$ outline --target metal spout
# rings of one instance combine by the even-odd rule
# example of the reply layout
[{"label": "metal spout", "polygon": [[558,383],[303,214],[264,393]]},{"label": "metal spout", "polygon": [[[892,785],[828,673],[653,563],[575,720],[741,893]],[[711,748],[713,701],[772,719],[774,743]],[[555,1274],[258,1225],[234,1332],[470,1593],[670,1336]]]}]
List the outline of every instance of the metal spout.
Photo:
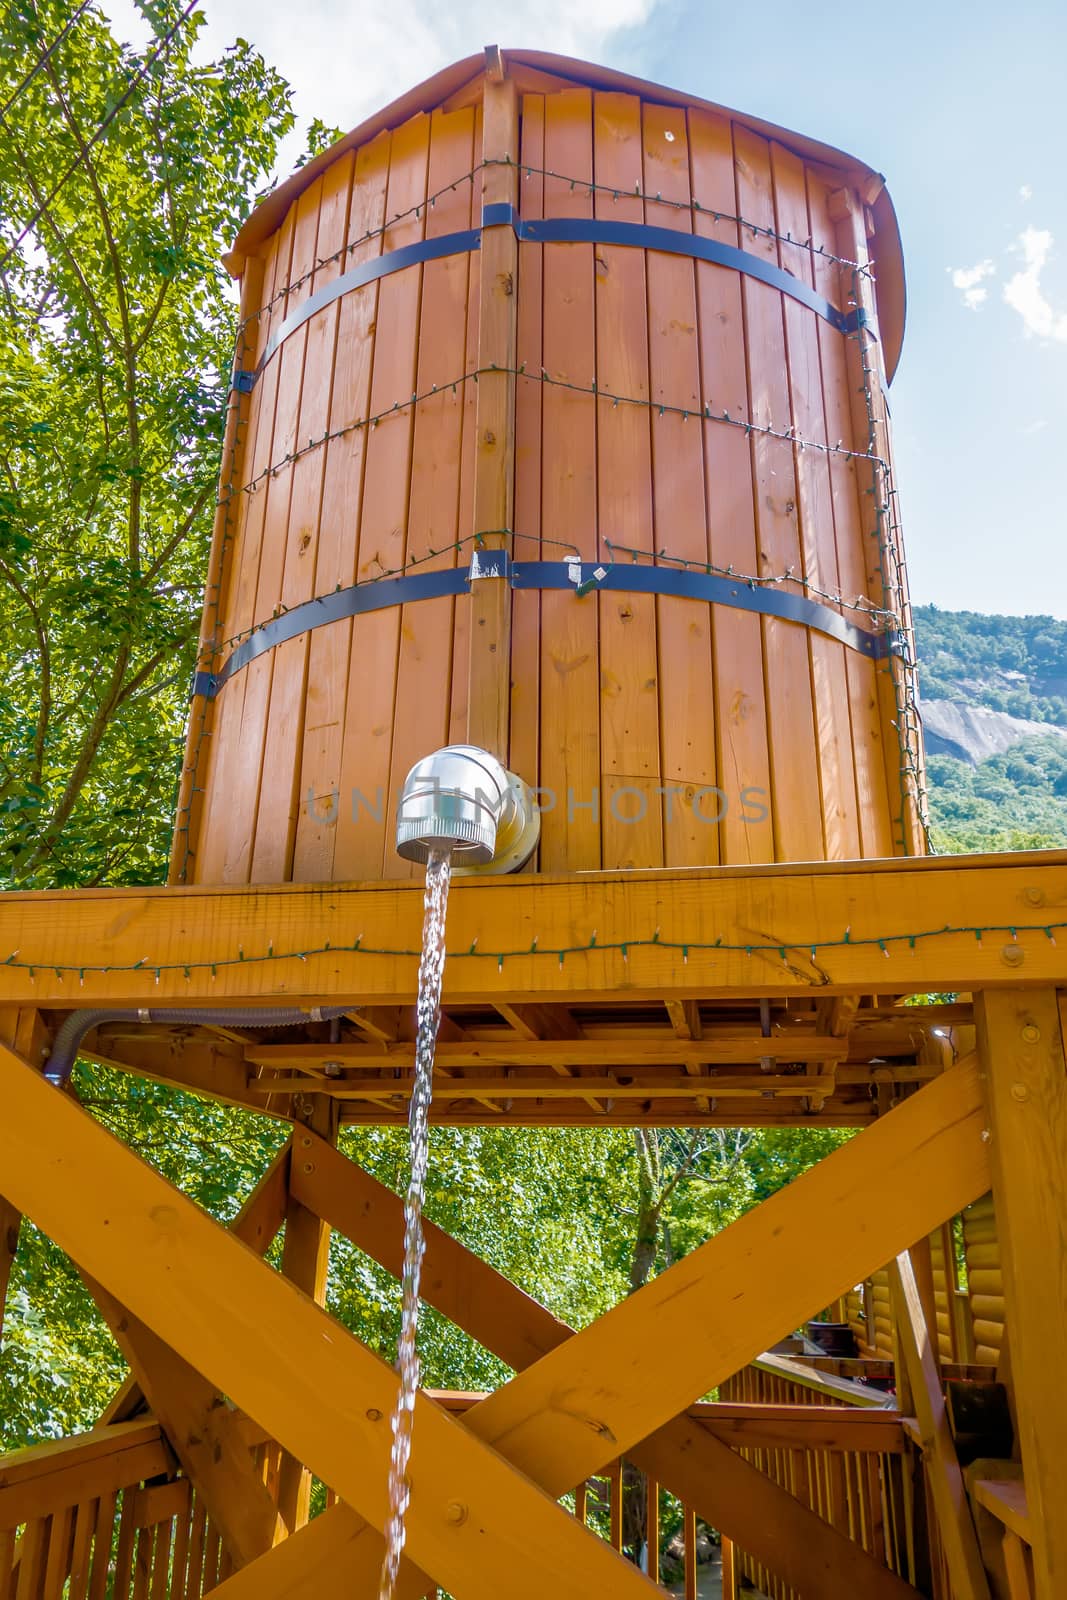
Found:
[{"label": "metal spout", "polygon": [[424,863],[431,849],[451,849],[455,869],[481,869],[496,872],[514,871],[528,860],[539,840],[539,817],[524,783],[487,752],[471,745],[452,745],[441,749],[417,762],[406,778],[398,804],[396,841],[398,853],[405,859]]}]

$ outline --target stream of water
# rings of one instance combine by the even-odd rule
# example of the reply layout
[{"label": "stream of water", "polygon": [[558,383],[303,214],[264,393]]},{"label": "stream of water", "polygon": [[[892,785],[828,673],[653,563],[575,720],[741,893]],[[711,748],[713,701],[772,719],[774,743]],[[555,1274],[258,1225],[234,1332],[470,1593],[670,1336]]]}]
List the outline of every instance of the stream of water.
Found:
[{"label": "stream of water", "polygon": [[401,1330],[398,1351],[399,1393],[392,1421],[393,1436],[389,1482],[390,1513],[385,1532],[386,1550],[380,1579],[378,1600],[393,1600],[406,1534],[405,1521],[410,1495],[407,1475],[420,1370],[417,1342],[420,1276],[425,1247],[422,1213],[428,1153],[429,1116],[435,1048],[440,1019],[442,979],[445,961],[445,925],[451,869],[451,851],[431,850],[427,859],[422,952],[419,973],[415,1075],[409,1114],[410,1176],[405,1205],[405,1227]]}]

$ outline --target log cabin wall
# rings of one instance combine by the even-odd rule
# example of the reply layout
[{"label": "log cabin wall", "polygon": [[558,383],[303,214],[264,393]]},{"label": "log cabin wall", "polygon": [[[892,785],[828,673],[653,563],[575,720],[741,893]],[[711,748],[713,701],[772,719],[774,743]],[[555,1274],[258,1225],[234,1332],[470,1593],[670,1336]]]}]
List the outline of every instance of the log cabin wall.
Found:
[{"label": "log cabin wall", "polygon": [[[589,589],[513,587],[509,639],[495,670],[508,675],[506,763],[541,794],[540,871],[873,857],[920,851],[905,669],[833,635],[842,622],[906,651],[909,614],[887,475],[869,459],[888,455],[877,283],[865,270],[871,215],[854,164],[838,171],[732,113],[574,82],[514,67],[515,213],[533,237],[519,238],[512,296],[514,367],[506,449],[511,526],[477,527],[479,364],[485,389],[483,249],[470,244],[433,259],[427,242],[478,228],[492,152],[482,146],[484,79],[315,166],[273,227],[242,258],[246,344],[238,365],[254,374],[224,467],[202,666],[215,673],[250,630],[359,583],[468,568],[479,544],[504,544],[514,566],[580,557]],[[304,628],[260,653],[194,709],[171,881],[217,883],[375,879],[409,874],[391,839],[398,786],[417,757],[469,735],[471,597],[461,590]],[[662,574],[737,575],[728,600],[604,588],[588,574],[620,567]],[[635,225],[743,252],[744,269],[588,233],[599,224]],[[571,222],[585,241],[537,243],[537,222]],[[825,608],[819,626],[781,615],[794,601]],[[368,281],[330,299],[330,284],[363,267]]]}]

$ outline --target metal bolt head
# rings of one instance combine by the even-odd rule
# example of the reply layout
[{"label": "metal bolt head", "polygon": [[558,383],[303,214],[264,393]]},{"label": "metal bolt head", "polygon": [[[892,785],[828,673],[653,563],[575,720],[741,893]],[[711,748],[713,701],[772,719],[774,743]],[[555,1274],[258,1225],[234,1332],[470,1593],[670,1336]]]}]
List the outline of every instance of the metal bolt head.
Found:
[{"label": "metal bolt head", "polygon": [[310,1174],[314,1172],[315,1168],[313,1163],[309,1161],[302,1164],[302,1169],[305,1174]]},{"label": "metal bolt head", "polygon": [[1030,1089],[1023,1083],[1017,1082],[1012,1085],[1011,1092],[1013,1099],[1020,1103],[1024,1103],[1030,1099]]},{"label": "metal bolt head", "polygon": [[468,1507],[463,1503],[456,1501],[451,1501],[446,1508],[446,1520],[450,1525],[459,1526],[465,1523],[469,1515]]},{"label": "metal bolt head", "polygon": [[1001,951],[1001,958],[1005,964],[1014,967],[1021,966],[1025,959],[1025,953],[1019,945],[1012,943],[1004,946]]},{"label": "metal bolt head", "polygon": [[1026,1043],[1033,1044],[1038,1042],[1041,1037],[1040,1029],[1034,1023],[1029,1023],[1024,1025],[1021,1031],[1022,1038]]},{"label": "metal bolt head", "polygon": [[1045,896],[1043,891],[1039,888],[1035,886],[1030,886],[1024,892],[1024,898],[1028,904],[1035,906],[1041,906],[1045,901]]},{"label": "metal bolt head", "polygon": [[378,1408],[369,1408],[366,1412],[366,1416],[369,1421],[376,1423],[382,1419],[383,1414]]}]

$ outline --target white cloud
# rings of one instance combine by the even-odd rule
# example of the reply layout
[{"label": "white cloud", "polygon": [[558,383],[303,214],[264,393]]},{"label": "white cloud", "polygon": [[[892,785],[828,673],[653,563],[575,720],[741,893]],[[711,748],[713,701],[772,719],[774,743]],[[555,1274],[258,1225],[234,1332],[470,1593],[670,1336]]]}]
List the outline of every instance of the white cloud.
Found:
[{"label": "white cloud", "polygon": [[1033,189],[1029,184],[1025,184],[1020,187],[1019,194],[1020,198],[1023,202],[1027,202],[1033,197]]},{"label": "white cloud", "polygon": [[995,274],[996,268],[993,260],[987,259],[969,268],[946,269],[950,274],[953,286],[961,292],[964,303],[969,309],[976,310],[988,297],[988,290],[983,285],[982,280]]},{"label": "white cloud", "polygon": [[1022,254],[1024,265],[1004,286],[1003,295],[1005,302],[1021,316],[1026,334],[1067,344],[1067,311],[1057,313],[1046,298],[1041,286],[1041,275],[1052,253],[1053,235],[1047,230],[1041,230],[1028,226],[1019,236],[1013,250]]},{"label": "white cloud", "polygon": [[[198,53],[206,58],[221,51],[238,35],[251,41],[292,84],[300,133],[314,116],[346,130],[450,62],[478,53],[487,43],[543,49],[550,52],[610,61],[613,35],[645,21],[660,0],[536,0],[514,0],[504,13],[492,0],[457,0],[451,5],[426,0],[394,0],[379,9],[342,0],[302,0],[296,10],[278,0],[202,0],[207,19]],[[131,0],[100,0],[119,35],[141,43],[146,29]],[[294,134],[283,153],[282,170],[300,153],[303,140]]]}]

